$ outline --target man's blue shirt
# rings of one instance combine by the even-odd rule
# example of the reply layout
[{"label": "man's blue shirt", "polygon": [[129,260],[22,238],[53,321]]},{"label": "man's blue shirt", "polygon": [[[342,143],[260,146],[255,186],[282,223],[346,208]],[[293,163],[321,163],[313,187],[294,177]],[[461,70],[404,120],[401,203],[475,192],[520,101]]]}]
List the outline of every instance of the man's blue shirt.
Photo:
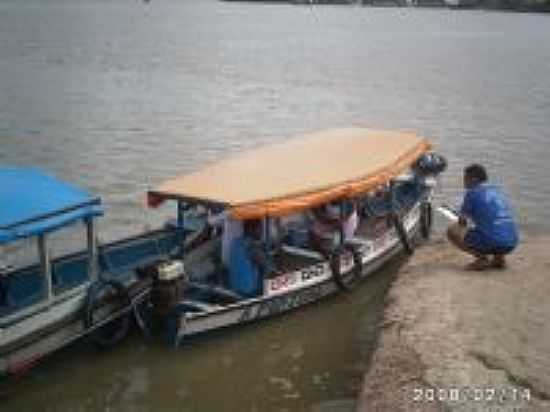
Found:
[{"label": "man's blue shirt", "polygon": [[511,207],[505,195],[495,186],[487,184],[480,184],[466,191],[461,211],[462,214],[470,218],[474,223],[476,228],[486,239],[493,247],[516,247],[519,239],[517,226],[515,222]]}]

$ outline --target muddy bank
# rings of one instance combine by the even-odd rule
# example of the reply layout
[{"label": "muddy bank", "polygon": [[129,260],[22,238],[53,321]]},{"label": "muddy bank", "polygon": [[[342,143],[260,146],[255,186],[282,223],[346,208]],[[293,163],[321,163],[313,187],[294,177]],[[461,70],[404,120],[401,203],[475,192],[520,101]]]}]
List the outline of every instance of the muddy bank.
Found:
[{"label": "muddy bank", "polygon": [[442,239],[434,240],[419,249],[413,258],[403,267],[388,296],[379,343],[366,373],[358,404],[358,411],[543,411],[550,410],[550,236],[526,237],[518,250],[509,260],[509,268],[504,271],[468,272],[463,269],[469,258],[455,251]]}]

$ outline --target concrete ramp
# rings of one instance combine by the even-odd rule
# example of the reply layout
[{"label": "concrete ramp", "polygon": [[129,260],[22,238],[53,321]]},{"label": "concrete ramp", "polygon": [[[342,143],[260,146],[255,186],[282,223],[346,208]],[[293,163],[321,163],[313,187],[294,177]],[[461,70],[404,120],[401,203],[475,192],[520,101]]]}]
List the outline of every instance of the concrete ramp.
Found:
[{"label": "concrete ramp", "polygon": [[550,411],[550,237],[539,237],[526,238],[517,252],[510,257],[508,269],[470,272],[463,269],[470,259],[451,248],[444,240],[439,240],[420,248],[401,272],[390,292],[378,348],[371,360],[359,401],[358,411]]}]

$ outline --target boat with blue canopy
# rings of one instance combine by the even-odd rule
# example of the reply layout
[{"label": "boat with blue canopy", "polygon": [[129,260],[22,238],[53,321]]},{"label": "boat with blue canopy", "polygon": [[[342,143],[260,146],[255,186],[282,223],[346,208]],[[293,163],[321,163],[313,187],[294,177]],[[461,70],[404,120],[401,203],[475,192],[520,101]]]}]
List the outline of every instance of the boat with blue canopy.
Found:
[{"label": "boat with blue canopy", "polygon": [[[112,345],[123,337],[129,326],[126,314],[139,302],[143,293],[147,293],[149,284],[138,279],[135,268],[167,256],[176,246],[175,230],[159,230],[106,245],[98,246],[95,220],[103,214],[101,199],[91,195],[77,186],[67,183],[36,169],[9,167],[0,167],[0,287],[0,375],[17,373],[26,369],[41,357],[87,334],[99,345]],[[57,254],[52,246],[56,238],[71,230],[77,233],[76,242],[82,250],[66,255]],[[25,259],[17,259],[23,252]]]}]

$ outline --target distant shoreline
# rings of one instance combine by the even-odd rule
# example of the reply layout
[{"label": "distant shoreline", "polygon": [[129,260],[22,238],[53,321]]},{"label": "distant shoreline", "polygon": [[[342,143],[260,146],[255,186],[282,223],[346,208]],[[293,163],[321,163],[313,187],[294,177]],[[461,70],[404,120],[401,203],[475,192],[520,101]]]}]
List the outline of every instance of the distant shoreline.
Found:
[{"label": "distant shoreline", "polygon": [[445,8],[453,10],[475,10],[498,11],[526,13],[550,13],[550,0],[482,0],[478,2],[475,0],[453,0],[453,4],[447,0],[447,4],[444,0],[362,0],[358,1],[350,0],[220,0],[228,2],[238,2],[276,4],[313,5],[356,5],[372,7],[384,7],[439,8]]}]

